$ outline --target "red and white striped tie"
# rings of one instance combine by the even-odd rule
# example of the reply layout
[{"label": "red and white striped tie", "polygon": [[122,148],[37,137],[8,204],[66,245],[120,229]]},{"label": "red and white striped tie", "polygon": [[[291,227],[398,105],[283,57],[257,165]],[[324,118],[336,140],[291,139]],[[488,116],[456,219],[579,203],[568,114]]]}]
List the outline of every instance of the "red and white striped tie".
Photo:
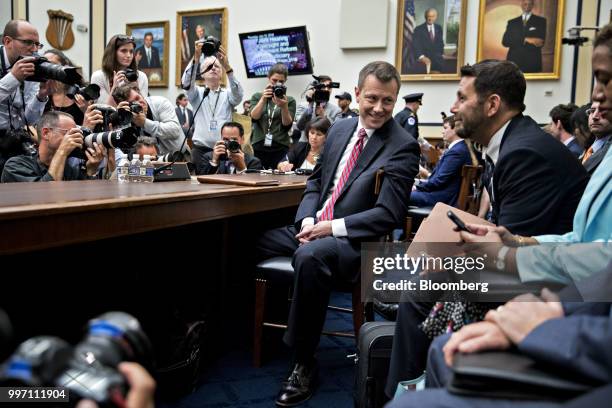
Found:
[{"label": "red and white striped tie", "polygon": [[359,156],[363,150],[365,138],[368,135],[363,127],[358,133],[358,139],[352,150],[348,160],[343,170],[339,180],[333,192],[331,197],[318,220],[333,220],[333,216],[334,206],[337,199],[342,191],[344,185],[348,179],[350,174],[354,167]]}]

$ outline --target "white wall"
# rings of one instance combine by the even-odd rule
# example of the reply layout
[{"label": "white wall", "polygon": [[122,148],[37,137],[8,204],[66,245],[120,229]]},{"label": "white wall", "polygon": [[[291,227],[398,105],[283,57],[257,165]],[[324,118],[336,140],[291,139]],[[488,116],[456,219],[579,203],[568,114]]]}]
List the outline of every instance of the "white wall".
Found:
[{"label": "white wall", "polygon": [[1,1],[0,2],[0,37],[1,35],[2,29],[3,31],[5,25],[10,21],[12,16],[11,13],[11,8],[12,0],[3,0]]},{"label": "white wall", "polygon": [[612,0],[602,0],[601,2],[600,13],[599,26],[607,25],[610,21],[610,12],[612,9]]},{"label": "white wall", "polygon": [[61,0],[48,0],[44,1],[29,1],[29,21],[38,29],[40,40],[45,46],[40,52],[40,55],[44,53],[46,49],[53,48],[46,38],[46,31],[49,24],[49,18],[47,14],[47,10],[61,10],[73,15],[72,30],[74,34],[75,42],[71,49],[63,51],[72,61],[76,65],[82,67],[82,72],[86,78],[89,74],[89,57],[90,53],[89,38],[89,32],[85,33],[79,32],[76,28],[78,24],[83,24],[89,27],[89,1]]},{"label": "white wall", "polygon": [[[176,12],[180,10],[193,10],[220,7],[228,7],[228,47],[229,59],[245,90],[245,99],[266,85],[265,79],[246,79],[245,69],[238,40],[238,33],[291,26],[306,25],[310,33],[310,46],[315,65],[315,72],[328,74],[341,83],[341,91],[353,92],[359,70],[369,61],[381,59],[394,63],[395,59],[397,0],[390,0],[387,33],[387,49],[343,50],[339,48],[339,23],[340,0],[311,0],[306,2],[293,0],[218,0],[205,3],[191,0],[151,0],[143,1],[107,0],[107,39],[115,33],[125,33],[125,23],[170,20],[170,59],[169,76],[171,84],[168,89],[151,89],[151,94],[164,95],[173,100],[180,90],[174,87],[176,34]],[[563,47],[562,51],[561,80],[529,81],[526,98],[527,112],[539,122],[546,122],[549,109],[555,104],[570,100],[574,48]],[[454,99],[456,82],[404,82],[399,95],[414,92],[424,92],[424,104],[419,114],[421,122],[440,122],[440,110],[448,111]],[[49,22],[45,11],[50,8],[60,8],[75,15],[74,25],[81,23],[89,25],[89,1],[48,0],[44,2],[30,1],[30,19],[43,32]],[[475,62],[476,53],[479,0],[468,0],[465,62]],[[88,73],[89,45],[89,34],[78,33],[75,28],[76,43],[74,47],[66,53],[84,67],[84,72]],[[297,99],[310,80],[311,76],[291,76],[288,83],[289,93]],[[563,32],[575,24],[577,1],[567,0]],[[601,21],[607,21],[611,0],[603,0]],[[402,110],[403,102],[400,98],[396,106],[396,111]],[[354,0],[356,8],[364,0]],[[552,91],[552,96],[544,96],[546,91]]]}]

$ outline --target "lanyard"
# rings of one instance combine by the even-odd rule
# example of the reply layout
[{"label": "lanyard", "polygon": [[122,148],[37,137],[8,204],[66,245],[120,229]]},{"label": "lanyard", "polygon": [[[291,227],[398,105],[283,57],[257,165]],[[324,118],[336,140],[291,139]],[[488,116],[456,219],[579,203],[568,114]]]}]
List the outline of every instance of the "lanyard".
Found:
[{"label": "lanyard", "polygon": [[212,91],[217,94],[217,97],[213,108],[210,102],[210,100],[208,104],[209,110],[212,116],[212,120],[216,119],[215,118],[216,111],[218,102],[220,97],[220,94],[221,90],[217,90],[219,91]]},{"label": "lanyard", "polygon": [[274,115],[277,111],[278,106],[274,105],[273,109],[271,111],[270,108],[270,100],[268,100],[267,103],[267,114],[268,126],[267,133],[268,133],[272,132],[270,131]]},{"label": "lanyard", "polygon": [[[29,125],[25,116],[26,104],[24,93],[24,84],[25,83],[21,82],[20,87],[21,98],[23,113],[22,117],[27,129]],[[2,72],[1,73],[0,78],[4,77],[9,71],[5,63],[4,56],[4,46],[0,46],[0,60],[2,68]],[[11,129],[14,129],[11,116],[11,108],[14,103],[14,97],[9,96],[7,100],[8,113],[9,125]]]}]

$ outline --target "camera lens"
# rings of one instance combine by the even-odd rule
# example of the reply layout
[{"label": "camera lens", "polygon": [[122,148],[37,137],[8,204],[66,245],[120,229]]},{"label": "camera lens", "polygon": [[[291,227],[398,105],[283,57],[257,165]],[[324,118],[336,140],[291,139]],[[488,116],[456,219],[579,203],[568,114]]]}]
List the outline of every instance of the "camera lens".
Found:
[{"label": "camera lens", "polygon": [[84,145],[88,147],[93,147],[94,142],[104,146],[107,148],[130,148],[137,142],[137,130],[131,127],[128,127],[117,131],[92,133],[84,137]]},{"label": "camera lens", "polygon": [[284,85],[280,84],[277,84],[273,86],[273,92],[274,96],[278,98],[282,98],[284,97],[286,92],[286,88]]},{"label": "camera lens", "polygon": [[138,72],[132,69],[129,68],[123,71],[126,78],[128,82],[133,82],[137,81],[138,77]]}]

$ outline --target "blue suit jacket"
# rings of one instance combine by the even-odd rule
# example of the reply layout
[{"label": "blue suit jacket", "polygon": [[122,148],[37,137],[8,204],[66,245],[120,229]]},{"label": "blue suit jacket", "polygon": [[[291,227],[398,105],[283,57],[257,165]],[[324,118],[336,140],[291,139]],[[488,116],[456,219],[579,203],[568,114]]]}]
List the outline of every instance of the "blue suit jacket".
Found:
[{"label": "blue suit jacket", "polygon": [[580,145],[576,139],[573,139],[567,146],[568,149],[578,158],[583,154],[584,150],[582,146]]},{"label": "blue suit jacket", "polygon": [[422,207],[427,206],[434,206],[438,201],[449,205],[454,205],[457,200],[462,178],[461,175],[463,165],[471,163],[470,155],[466,143],[462,140],[444,154],[431,175],[428,181],[417,186],[417,190],[411,193],[411,205]]},{"label": "blue suit jacket", "polygon": [[444,68],[444,61],[443,57],[444,47],[442,27],[438,24],[434,24],[435,36],[433,42],[430,38],[426,23],[423,23],[415,28],[413,36],[414,57],[416,61],[422,54],[431,60],[431,69],[437,71],[442,71]]}]

